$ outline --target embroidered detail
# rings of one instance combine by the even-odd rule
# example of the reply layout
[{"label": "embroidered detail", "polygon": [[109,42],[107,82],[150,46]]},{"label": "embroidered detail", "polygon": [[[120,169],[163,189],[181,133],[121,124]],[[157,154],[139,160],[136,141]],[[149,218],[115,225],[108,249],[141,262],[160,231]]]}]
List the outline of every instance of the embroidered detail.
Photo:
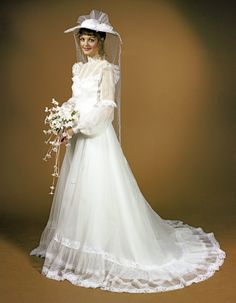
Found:
[{"label": "embroidered detail", "polygon": [[[120,77],[120,71],[119,66],[111,63],[107,61],[103,61],[106,62],[105,66],[103,68],[106,66],[111,66],[113,73],[115,83],[116,85]],[[83,66],[83,63],[81,62],[77,62],[73,64],[72,68],[72,72],[73,76],[78,76],[82,66]],[[100,73],[99,76],[97,77],[100,77]],[[73,78],[76,79],[76,78],[77,77]],[[85,79],[87,79],[86,77]]]},{"label": "embroidered detail", "polygon": [[106,66],[105,64],[104,68],[108,66],[109,68],[110,66],[112,70],[115,83],[116,85],[120,77],[120,71],[119,66],[111,63],[107,61],[106,62]]},{"label": "embroidered detail", "polygon": [[82,62],[77,62],[73,64],[72,69],[72,74],[74,75],[78,75],[83,64]]},{"label": "embroidered detail", "polygon": [[[197,246],[193,255],[184,254],[182,258],[161,266],[154,266],[143,267],[135,262],[128,260],[119,260],[113,255],[97,248],[84,245],[77,241],[72,241],[59,235],[56,231],[53,237],[52,234],[53,230],[48,229],[44,234],[45,241],[47,238],[48,244],[42,242],[41,246],[32,251],[31,255],[42,255],[46,256],[42,272],[46,277],[60,281],[67,280],[75,285],[93,288],[98,288],[115,292],[144,293],[162,292],[179,289],[205,280],[213,276],[215,272],[223,263],[226,255],[224,251],[220,249],[219,243],[216,240],[213,233],[206,233],[199,227],[193,227],[176,220],[164,220],[166,223],[180,231],[187,228],[191,233],[192,237],[196,237],[205,246],[201,252]],[[194,253],[200,253],[195,258]],[[51,235],[51,240],[47,233]]]},{"label": "embroidered detail", "polygon": [[116,85],[119,80],[120,76],[120,70],[118,65],[112,64],[111,64],[113,72],[114,79],[115,81],[115,83]]}]

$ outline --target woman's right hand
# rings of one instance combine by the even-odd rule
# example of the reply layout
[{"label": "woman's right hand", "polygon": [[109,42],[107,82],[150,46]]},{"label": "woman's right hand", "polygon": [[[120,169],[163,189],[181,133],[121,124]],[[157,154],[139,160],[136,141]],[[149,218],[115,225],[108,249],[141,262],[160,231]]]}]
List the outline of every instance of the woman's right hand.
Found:
[{"label": "woman's right hand", "polygon": [[[70,139],[73,135],[74,134],[72,128],[70,127],[65,130],[65,132],[69,135]],[[69,139],[68,137],[62,137],[61,142],[61,144],[65,144],[66,145],[68,143]]]},{"label": "woman's right hand", "polygon": [[68,138],[66,137],[62,137],[61,142],[61,144],[66,145],[68,142]]},{"label": "woman's right hand", "polygon": [[[67,144],[68,139],[64,136],[62,136],[61,138],[61,142],[60,140],[61,144],[65,145],[66,144]],[[64,129],[60,131],[59,135],[62,135],[65,130]]]}]

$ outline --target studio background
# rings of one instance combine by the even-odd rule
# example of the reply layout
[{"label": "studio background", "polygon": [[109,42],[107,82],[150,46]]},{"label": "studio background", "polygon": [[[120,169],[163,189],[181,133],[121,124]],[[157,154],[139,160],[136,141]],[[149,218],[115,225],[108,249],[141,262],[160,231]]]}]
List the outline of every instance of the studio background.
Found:
[{"label": "studio background", "polygon": [[[153,209],[163,218],[181,220],[191,225],[200,226],[209,232],[213,231],[224,249],[232,249],[231,239],[235,238],[235,177],[236,143],[235,137],[236,123],[235,88],[235,29],[236,23],[233,2],[218,3],[211,1],[154,1],[149,0],[111,1],[11,1],[1,3],[1,39],[0,43],[1,61],[1,90],[2,170],[1,209],[3,245],[3,257],[8,255],[9,250],[24,256],[29,271],[36,271],[27,254],[36,244],[49,213],[52,197],[49,193],[53,161],[44,162],[42,159],[48,149],[43,132],[45,115],[44,108],[51,105],[52,97],[62,103],[71,98],[71,69],[76,60],[73,34],[64,34],[64,30],[75,25],[79,15],[88,14],[94,8],[107,13],[113,26],[121,35],[123,41],[122,50],[122,84],[121,112],[122,126],[121,131],[123,151],[144,196]],[[232,302],[233,290],[229,284],[230,301],[226,301],[224,287],[220,282],[228,276],[217,272],[217,295],[213,296],[214,302]],[[19,292],[23,298],[32,298],[33,292],[30,287],[25,291]],[[230,255],[221,271],[232,267]],[[178,291],[180,302],[186,302],[182,294]],[[11,287],[10,280],[5,279],[7,287]],[[164,298],[173,298],[172,292]],[[14,295],[7,292],[8,298]],[[6,266],[6,275],[10,274]],[[79,290],[74,288],[71,294]],[[52,284],[57,288],[62,285]]]}]

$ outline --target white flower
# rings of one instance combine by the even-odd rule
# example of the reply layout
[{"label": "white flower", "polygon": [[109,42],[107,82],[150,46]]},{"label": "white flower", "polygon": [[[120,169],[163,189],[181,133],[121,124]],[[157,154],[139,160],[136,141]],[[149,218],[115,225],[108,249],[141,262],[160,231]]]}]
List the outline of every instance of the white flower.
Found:
[{"label": "white flower", "polygon": [[[59,103],[52,97],[52,102],[53,106],[51,108],[45,107],[45,112],[49,113],[45,118],[43,123],[48,124],[49,130],[43,130],[43,134],[49,134],[49,138],[45,142],[47,145],[48,143],[51,145],[46,155],[42,160],[47,161],[47,159],[52,157],[52,152],[56,152],[55,156],[57,160],[59,155],[59,150],[61,143],[61,137],[65,137],[69,139],[72,137],[64,130],[69,127],[73,127],[79,120],[79,111],[75,108],[74,104],[65,104],[59,107]],[[54,170],[52,176],[57,178],[59,175],[59,169],[56,164],[56,168],[54,165]],[[53,194],[54,187],[52,185],[50,194]],[[66,146],[70,146],[70,143],[67,142]]]},{"label": "white flower", "polygon": [[52,99],[52,103],[56,105],[60,104],[53,98]]}]

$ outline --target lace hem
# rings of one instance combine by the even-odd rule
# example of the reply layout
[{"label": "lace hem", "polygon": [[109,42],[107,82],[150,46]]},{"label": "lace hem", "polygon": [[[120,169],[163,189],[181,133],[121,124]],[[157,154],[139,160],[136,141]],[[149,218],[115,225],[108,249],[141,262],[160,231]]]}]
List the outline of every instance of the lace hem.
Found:
[{"label": "lace hem", "polygon": [[200,242],[205,244],[205,250],[200,251],[198,245],[195,252],[190,254],[186,251],[182,258],[161,266],[143,266],[129,260],[123,259],[119,262],[114,255],[108,253],[94,248],[82,246],[78,241],[71,241],[55,233],[55,229],[49,228],[44,231],[39,247],[31,251],[30,255],[34,255],[46,258],[42,270],[42,274],[49,278],[60,281],[67,280],[75,285],[90,288],[98,288],[115,292],[141,293],[164,292],[179,289],[205,280],[213,276],[215,272],[223,263],[226,256],[225,252],[221,250],[219,244],[215,238],[213,233],[206,233],[199,227],[193,227],[176,220],[163,220],[168,224],[178,230],[187,229],[191,231],[193,236],[197,238]]}]

